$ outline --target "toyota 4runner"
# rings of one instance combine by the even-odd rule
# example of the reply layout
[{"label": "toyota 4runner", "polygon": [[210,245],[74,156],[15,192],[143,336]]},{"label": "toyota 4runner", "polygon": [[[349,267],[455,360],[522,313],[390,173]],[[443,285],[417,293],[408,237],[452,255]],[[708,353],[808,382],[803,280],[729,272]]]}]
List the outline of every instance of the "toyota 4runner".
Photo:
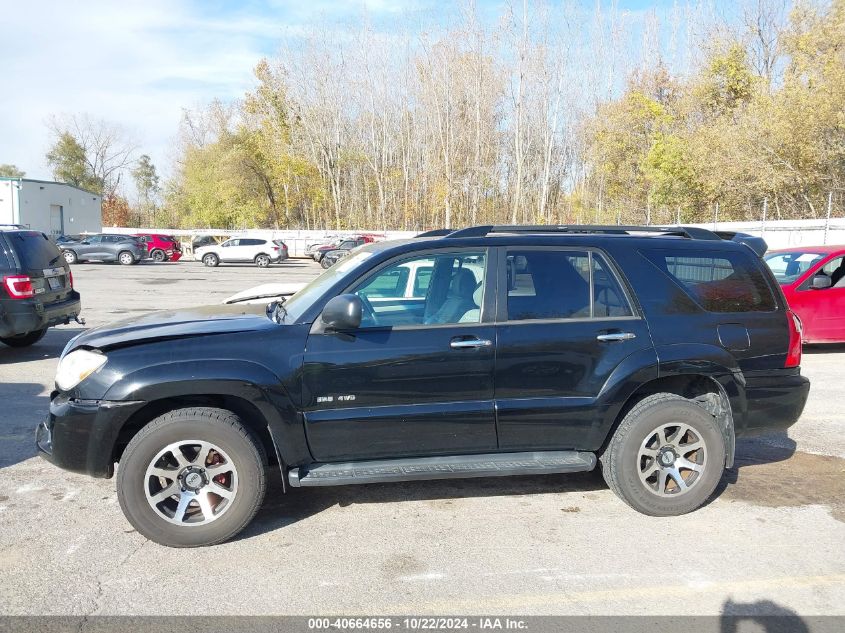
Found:
[{"label": "toyota 4runner", "polygon": [[118,500],[131,525],[151,540],[174,547],[220,543],[246,527],[262,503],[269,466],[278,466],[285,488],[427,479],[563,473],[600,469],[611,490],[634,509],[653,516],[679,515],[700,507],[714,491],[725,468],[733,465],[736,436],[788,428],[801,416],[810,384],[800,373],[801,327],[760,256],[766,249],[762,239],[690,228],[483,226],[400,241],[367,244],[284,301],[264,305],[215,306],[156,313],[83,333],[68,344],[60,359],[48,417],[37,427],[36,440],[42,455],[60,467],[98,477],[111,477],[116,463]]}]

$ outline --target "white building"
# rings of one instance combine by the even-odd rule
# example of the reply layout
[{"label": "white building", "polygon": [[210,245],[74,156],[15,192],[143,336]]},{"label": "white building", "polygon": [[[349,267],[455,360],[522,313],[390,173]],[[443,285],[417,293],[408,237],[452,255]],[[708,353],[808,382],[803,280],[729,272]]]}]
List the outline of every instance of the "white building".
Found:
[{"label": "white building", "polygon": [[86,232],[102,232],[102,201],[100,196],[91,192],[65,183],[19,178],[0,177],[0,224],[13,224],[22,225],[55,236],[64,234],[74,235]]}]

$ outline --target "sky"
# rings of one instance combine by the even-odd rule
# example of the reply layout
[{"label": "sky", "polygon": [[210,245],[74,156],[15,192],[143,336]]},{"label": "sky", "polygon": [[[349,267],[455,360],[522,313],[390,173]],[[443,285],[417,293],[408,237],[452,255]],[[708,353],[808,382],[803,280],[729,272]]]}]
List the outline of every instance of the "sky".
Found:
[{"label": "sky", "polygon": [[[142,154],[147,153],[165,177],[175,157],[173,146],[183,109],[193,109],[215,98],[230,100],[241,96],[253,86],[252,69],[262,57],[275,55],[283,42],[307,26],[357,21],[365,14],[376,28],[388,28],[392,20],[410,14],[436,20],[454,15],[455,2],[446,0],[245,0],[241,2],[158,0],[86,0],[82,2],[23,0],[0,0],[0,164],[11,163],[26,171],[26,178],[51,179],[50,169],[44,157],[51,140],[47,123],[53,115],[84,114],[120,125]],[[619,8],[635,12],[671,7],[672,0],[615,0]],[[506,0],[478,0],[480,13],[499,14]],[[594,0],[584,0],[591,7]]]}]

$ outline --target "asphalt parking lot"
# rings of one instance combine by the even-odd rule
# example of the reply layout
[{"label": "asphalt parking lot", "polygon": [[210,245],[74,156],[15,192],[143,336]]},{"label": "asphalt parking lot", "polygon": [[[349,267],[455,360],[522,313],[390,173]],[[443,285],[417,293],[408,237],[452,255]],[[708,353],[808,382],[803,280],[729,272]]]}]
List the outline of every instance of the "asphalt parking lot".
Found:
[{"label": "asphalt parking lot", "polygon": [[[80,325],[52,329],[38,346],[19,351],[0,345],[0,614],[362,614],[694,614],[798,612],[802,615],[845,614],[845,401],[842,382],[845,346],[805,351],[803,366],[813,385],[807,410],[789,434],[740,441],[737,466],[726,473],[714,499],[698,512],[675,518],[651,518],[637,514],[614,497],[598,474],[404,483],[296,490],[285,496],[276,485],[255,521],[234,542],[198,550],[174,550],[155,545],[134,532],[119,510],[113,482],[62,472],[34,456],[33,428],[46,413],[58,355]],[[243,288],[270,281],[307,281],[321,270],[310,261],[292,260],[265,270],[243,265],[208,269],[195,262],[133,265],[84,264],[73,267],[89,327],[155,310],[215,302]]]}]

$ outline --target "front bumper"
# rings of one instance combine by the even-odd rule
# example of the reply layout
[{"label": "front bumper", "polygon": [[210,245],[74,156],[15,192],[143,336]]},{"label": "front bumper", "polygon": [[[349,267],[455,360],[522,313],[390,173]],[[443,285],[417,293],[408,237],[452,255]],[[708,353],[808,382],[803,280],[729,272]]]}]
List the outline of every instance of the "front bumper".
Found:
[{"label": "front bumper", "polygon": [[100,478],[112,477],[114,470],[114,449],[120,430],[133,413],[139,410],[146,403],[137,401],[74,400],[54,391],[51,400],[49,414],[36,428],[36,446],[39,454],[54,465],[67,470]]},{"label": "front bumper", "polygon": [[81,303],[79,293],[72,289],[65,300],[44,304],[37,298],[4,302],[0,312],[0,337],[7,337],[20,335],[56,325],[67,324],[81,313]]}]

